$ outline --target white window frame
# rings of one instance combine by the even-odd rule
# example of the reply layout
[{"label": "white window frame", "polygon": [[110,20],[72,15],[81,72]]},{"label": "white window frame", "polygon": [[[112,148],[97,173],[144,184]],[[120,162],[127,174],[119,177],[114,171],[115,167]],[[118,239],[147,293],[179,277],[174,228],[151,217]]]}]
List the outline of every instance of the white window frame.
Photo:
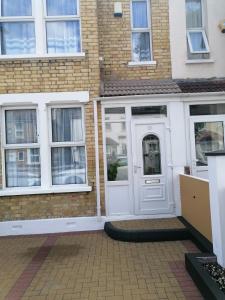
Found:
[{"label": "white window frame", "polygon": [[[85,162],[86,168],[85,172],[86,176],[85,179],[86,183],[83,185],[86,185],[88,181],[87,174],[88,167],[87,166],[87,159],[86,144],[86,140],[85,131],[86,133],[85,126],[85,120],[84,107],[80,105],[66,105],[60,104],[62,105],[55,105],[49,106],[48,111],[49,132],[49,154],[51,158],[51,150],[52,148],[73,147],[84,147],[85,151]],[[52,139],[52,119],[51,110],[55,108],[62,108],[60,109],[67,108],[81,108],[82,126],[83,140],[79,142],[73,142],[75,141],[67,142],[53,142]],[[64,187],[68,186],[75,187],[79,186],[78,184],[58,185],[53,185],[52,180],[52,173],[50,169],[51,186],[54,187]]]},{"label": "white window frame", "polygon": [[[81,33],[81,29],[80,10],[80,5],[79,0],[75,0],[77,1],[77,15],[68,15],[52,16],[48,16],[47,13],[47,0],[42,0],[43,1],[44,11],[44,35],[43,35],[45,39],[45,51],[48,55],[47,48],[47,35],[46,30],[47,26],[47,22],[56,21],[56,22],[65,21],[79,21],[79,26],[80,30],[79,35],[80,33],[80,45],[81,49],[78,53],[82,52],[82,46]],[[61,53],[62,56],[65,53]],[[36,1],[40,1],[41,0],[36,0]],[[60,53],[57,54],[60,55]]]},{"label": "white window frame", "polygon": [[[195,30],[187,30],[187,36],[190,52],[192,54],[199,54],[210,53],[209,46],[205,31],[203,29],[199,30],[197,29]],[[191,40],[190,33],[193,33],[191,32],[195,32],[199,33],[199,31],[202,35],[206,49],[205,51],[197,51],[193,50],[192,42]]]},{"label": "white window frame", "polygon": [[[27,150],[31,148],[36,148],[40,150],[40,145],[39,122],[39,118],[38,111],[36,106],[25,106],[17,107],[13,106],[11,107],[7,106],[2,109],[2,147],[1,151],[2,159],[2,185],[3,189],[15,190],[16,189],[28,189],[31,187],[7,187],[6,184],[6,171],[5,164],[6,166],[5,151],[8,150],[21,150],[19,149]],[[34,110],[36,111],[37,129],[37,143],[11,144],[7,144],[6,137],[6,120],[5,115],[6,117],[6,111],[25,110]],[[18,155],[17,158],[18,159]]]},{"label": "white window frame", "polygon": [[[151,1],[149,0],[131,0],[130,3],[130,9],[131,27],[131,56],[132,60],[130,64],[129,62],[129,65],[138,64],[148,64],[152,62],[153,62],[153,58],[152,39],[152,33],[151,14],[151,10],[150,5],[151,7]],[[134,61],[133,56],[133,49],[132,34],[136,32],[144,32],[149,33],[150,47],[150,60],[148,61]],[[143,2],[145,1],[147,5],[147,15],[148,27],[144,28],[134,28],[133,25],[133,2]]]},{"label": "white window frame", "polygon": [[[34,22],[35,30],[36,52],[33,54],[27,54],[5,55],[0,53],[0,60],[16,59],[33,58],[31,59],[48,58],[64,58],[69,57],[67,58],[74,57],[81,58],[85,57],[85,53],[82,50],[82,31],[81,27],[80,6],[80,0],[77,0],[77,16],[47,16],[46,4],[46,0],[31,0],[32,4],[32,16],[18,17],[1,17],[1,0],[0,1],[0,23],[8,22],[27,21]],[[64,21],[68,20],[79,20],[80,26],[80,45],[81,47],[80,52],[68,53],[47,53],[47,49],[46,22],[49,21]],[[0,50],[1,53],[1,47]]]},{"label": "white window frame", "polygon": [[[0,196],[22,195],[43,194],[65,193],[86,192],[92,191],[92,186],[88,184],[88,169],[85,130],[85,120],[84,104],[89,102],[89,91],[82,91],[80,92],[68,92],[46,93],[13,94],[0,94],[0,105],[1,127],[2,133],[1,137],[2,171],[2,189],[0,189]],[[52,185],[51,174],[51,162],[50,131],[45,129],[49,127],[49,108],[56,107],[82,107],[83,133],[83,139],[85,143],[86,173],[86,184]],[[5,110],[12,110],[15,109],[37,109],[37,124],[38,144],[25,145],[26,147],[22,144],[15,149],[22,148],[40,148],[40,153],[41,181],[41,186],[25,187],[6,187],[5,174],[5,155],[4,155],[6,135],[5,134]],[[16,145],[11,144],[6,147],[8,149],[14,149]]]},{"label": "white window frame", "polygon": [[[205,16],[204,18],[205,12],[204,14],[203,0],[200,0],[201,4],[202,27],[194,27],[186,28],[187,40],[191,55],[192,54],[205,54],[210,53],[210,50],[208,40],[206,35],[205,26]],[[193,48],[191,39],[190,34],[192,32],[198,32],[202,33],[202,36],[205,44],[206,50],[204,51],[194,51]],[[187,10],[186,13],[187,15]]]}]

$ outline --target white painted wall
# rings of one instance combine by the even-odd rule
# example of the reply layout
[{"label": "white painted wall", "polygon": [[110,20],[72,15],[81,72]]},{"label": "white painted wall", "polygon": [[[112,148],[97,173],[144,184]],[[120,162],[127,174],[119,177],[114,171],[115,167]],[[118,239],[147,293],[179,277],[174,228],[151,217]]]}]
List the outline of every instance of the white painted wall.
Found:
[{"label": "white painted wall", "polygon": [[186,27],[185,0],[169,0],[170,22],[170,37],[171,49],[172,71],[172,75],[174,79],[181,78],[202,78],[221,77],[225,77],[225,33],[223,34],[219,31],[218,25],[221,20],[225,19],[225,0],[202,0],[205,1],[206,31],[208,37],[211,55],[210,56],[211,60],[203,63],[187,64]]},{"label": "white painted wall", "polygon": [[224,177],[225,163],[225,154],[222,156],[208,156],[209,172],[209,176],[210,198],[210,205],[211,213],[212,229],[213,247],[213,251],[217,257],[218,263],[225,269],[225,221],[224,217],[225,213],[225,203],[224,199],[225,185]]}]

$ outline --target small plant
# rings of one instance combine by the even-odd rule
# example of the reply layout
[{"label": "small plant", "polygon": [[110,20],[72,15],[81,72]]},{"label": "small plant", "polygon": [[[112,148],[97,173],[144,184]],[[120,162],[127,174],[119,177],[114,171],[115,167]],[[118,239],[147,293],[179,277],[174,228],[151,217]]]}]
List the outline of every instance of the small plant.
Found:
[{"label": "small plant", "polygon": [[111,181],[115,181],[117,177],[118,169],[119,165],[118,162],[114,162],[116,163],[111,163],[108,168],[108,180]]}]

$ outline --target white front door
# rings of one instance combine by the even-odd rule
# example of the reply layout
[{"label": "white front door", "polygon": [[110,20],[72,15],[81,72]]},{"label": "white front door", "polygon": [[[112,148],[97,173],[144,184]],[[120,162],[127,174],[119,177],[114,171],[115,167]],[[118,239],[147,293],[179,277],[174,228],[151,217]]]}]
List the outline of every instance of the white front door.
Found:
[{"label": "white front door", "polygon": [[167,170],[168,166],[166,152],[167,152],[165,123],[156,123],[133,121],[132,132],[132,141],[133,163],[134,188],[135,202],[135,214],[154,214],[171,213],[171,207],[169,204],[167,182]]}]

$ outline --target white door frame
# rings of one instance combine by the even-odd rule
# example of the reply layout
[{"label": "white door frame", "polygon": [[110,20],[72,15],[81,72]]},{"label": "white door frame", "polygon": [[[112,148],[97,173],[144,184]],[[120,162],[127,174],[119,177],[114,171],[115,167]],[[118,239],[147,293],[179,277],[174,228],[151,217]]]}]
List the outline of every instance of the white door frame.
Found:
[{"label": "white door frame", "polygon": [[[175,211],[174,190],[173,166],[172,161],[171,145],[170,120],[170,108],[169,101],[164,100],[157,102],[149,102],[149,98],[148,101],[143,100],[137,103],[137,102],[133,100],[129,101],[113,101],[113,103],[110,101],[106,101],[101,103],[101,114],[103,145],[104,171],[105,204],[106,216],[111,219],[124,219],[157,218],[174,217],[176,213]],[[148,119],[148,122],[163,123],[165,124],[166,134],[166,145],[168,145],[169,151],[167,151],[168,174],[167,179],[168,185],[167,194],[169,198],[170,209],[171,213],[166,214],[154,215],[135,215],[134,203],[133,174],[133,168],[132,147],[131,143],[132,139],[132,130],[131,126],[132,120],[145,120]],[[128,151],[127,155],[128,159],[128,182],[107,182],[107,172],[106,149],[106,145],[105,141],[106,136],[105,123],[105,108],[111,108],[114,107],[125,107],[126,116],[127,134],[127,141]],[[129,197],[129,211],[127,211],[127,214],[111,214],[109,202],[111,201],[109,195],[109,188],[127,188],[127,197]],[[151,117],[147,115],[145,116],[132,116],[131,111],[132,106],[158,106],[160,105],[167,105],[167,117]]]}]

